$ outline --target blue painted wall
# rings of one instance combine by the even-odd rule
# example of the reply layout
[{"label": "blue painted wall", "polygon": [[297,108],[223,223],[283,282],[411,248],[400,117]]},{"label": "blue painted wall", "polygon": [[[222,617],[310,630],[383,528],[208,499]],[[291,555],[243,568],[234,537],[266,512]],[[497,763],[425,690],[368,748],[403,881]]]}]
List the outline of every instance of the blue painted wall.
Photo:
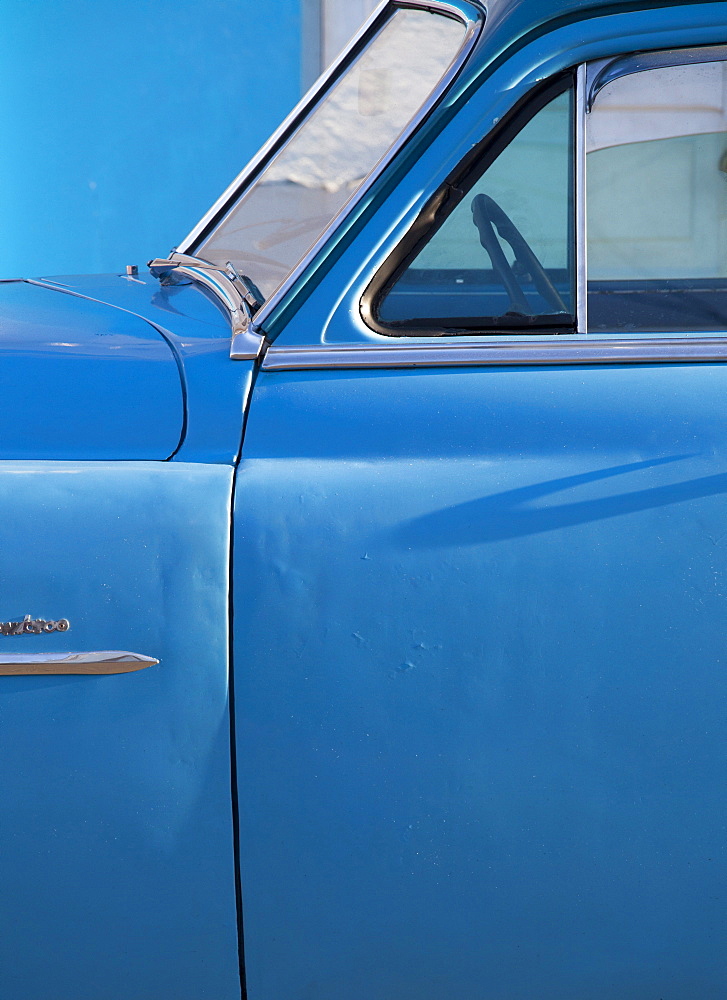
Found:
[{"label": "blue painted wall", "polygon": [[119,270],[165,252],[182,239],[299,98],[301,89],[301,0],[35,0],[3,0],[0,51],[0,130],[4,147],[0,162],[0,277]]}]

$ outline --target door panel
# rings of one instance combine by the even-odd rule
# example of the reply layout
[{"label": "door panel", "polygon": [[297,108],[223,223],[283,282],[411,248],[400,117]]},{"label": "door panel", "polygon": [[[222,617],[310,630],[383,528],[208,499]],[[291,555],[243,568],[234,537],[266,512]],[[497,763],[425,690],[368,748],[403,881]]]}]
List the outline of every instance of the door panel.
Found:
[{"label": "door panel", "polygon": [[723,404],[727,373],[720,365],[261,374],[255,388],[235,500],[235,615],[238,769],[246,958],[249,1000],[446,1000],[642,1000],[646,996],[722,998],[727,978],[724,817],[726,734],[727,450]]},{"label": "door panel", "polygon": [[239,998],[231,807],[227,670],[227,613],[231,468],[167,463],[4,463],[0,463],[1,564],[0,601],[3,620],[68,618],[69,631],[46,634],[0,635],[0,655],[117,649],[155,657],[160,663],[135,672],[108,676],[0,676],[0,897],[4,921],[0,944],[0,995],[13,1000],[158,1000],[162,998]]}]

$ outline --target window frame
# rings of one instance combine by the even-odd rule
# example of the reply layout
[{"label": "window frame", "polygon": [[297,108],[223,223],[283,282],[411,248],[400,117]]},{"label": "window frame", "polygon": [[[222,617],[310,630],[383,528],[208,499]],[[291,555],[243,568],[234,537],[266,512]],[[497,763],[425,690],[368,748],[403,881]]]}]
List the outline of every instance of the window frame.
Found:
[{"label": "window frame", "polygon": [[[573,198],[574,214],[569,256],[575,255],[575,260],[569,260],[569,269],[575,276],[574,322],[555,326],[527,325],[486,329],[428,326],[419,328],[382,322],[377,316],[379,305],[410,264],[467,195],[470,189],[530,121],[548,104],[557,97],[569,91],[573,92],[574,103],[572,143],[577,159],[578,129],[578,103],[577,74],[571,69],[550,79],[517,103],[498,126],[497,130],[480,141],[460,163],[428,201],[411,227],[381,266],[361,297],[360,311],[366,325],[376,333],[390,338],[475,336],[484,337],[536,335],[553,336],[573,334],[577,329],[578,279],[578,256],[577,233],[579,214],[577,196]],[[573,185],[577,188],[576,171],[572,164],[571,177]]]},{"label": "window frame", "polygon": [[[629,52],[581,63],[567,72],[575,74],[575,156],[574,173],[576,304],[575,331],[561,338],[548,332],[534,340],[537,330],[524,328],[504,328],[478,333],[471,331],[439,330],[392,332],[376,320],[373,307],[388,283],[393,283],[395,271],[416,245],[421,247],[457,177],[465,176],[476,160],[488,155],[491,162],[529,119],[533,101],[564,74],[551,78],[545,86],[532,91],[517,103],[505,119],[477,145],[429,200],[394,251],[385,259],[360,298],[360,315],[368,328],[389,342],[339,348],[330,362],[337,367],[423,367],[441,365],[470,365],[644,363],[727,360],[727,317],[724,331],[690,331],[683,334],[638,332],[588,333],[587,303],[586,156],[585,130],[586,116],[601,84],[655,67],[727,60],[727,46],[715,43],[678,49]],[[294,367],[318,367],[314,351],[297,351]],[[278,365],[271,356],[265,368],[290,367],[291,357]]]},{"label": "window frame", "polygon": [[579,101],[581,108],[579,115],[582,131],[578,141],[578,154],[581,158],[576,169],[580,179],[577,210],[580,217],[578,259],[583,276],[578,279],[579,306],[577,332],[592,339],[605,336],[627,336],[632,339],[661,337],[665,343],[675,340],[690,342],[701,336],[712,339],[727,338],[727,317],[725,317],[724,331],[692,330],[681,333],[657,333],[646,331],[636,331],[626,334],[617,330],[610,334],[588,332],[588,261],[587,214],[588,204],[586,166],[587,152],[586,121],[593,108],[599,93],[607,86],[617,80],[657,69],[722,62],[727,64],[727,45],[717,44],[668,50],[653,50],[621,54],[615,57],[588,62],[579,67]]}]

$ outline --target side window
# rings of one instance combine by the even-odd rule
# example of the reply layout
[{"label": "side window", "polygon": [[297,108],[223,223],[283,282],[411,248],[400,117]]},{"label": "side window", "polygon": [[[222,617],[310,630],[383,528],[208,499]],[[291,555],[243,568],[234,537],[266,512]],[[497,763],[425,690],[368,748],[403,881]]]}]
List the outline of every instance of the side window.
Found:
[{"label": "side window", "polygon": [[571,86],[548,99],[493,160],[491,153],[455,185],[455,194],[423,237],[413,236],[385,285],[374,293],[369,313],[380,332],[401,335],[471,332],[488,333],[507,331],[571,332],[574,328],[573,97]]},{"label": "side window", "polygon": [[615,79],[598,91],[586,124],[588,331],[677,332],[724,330],[727,326],[727,66],[721,61],[651,69]]}]

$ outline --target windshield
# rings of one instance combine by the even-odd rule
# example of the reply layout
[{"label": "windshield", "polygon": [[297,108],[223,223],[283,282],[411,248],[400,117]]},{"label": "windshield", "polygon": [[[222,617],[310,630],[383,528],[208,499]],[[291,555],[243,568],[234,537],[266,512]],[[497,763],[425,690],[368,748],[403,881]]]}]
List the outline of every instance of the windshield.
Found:
[{"label": "windshield", "polygon": [[213,232],[193,252],[221,267],[230,261],[238,272],[249,276],[266,298],[281,284],[320,236],[409,123],[437,85],[456,56],[467,32],[464,23],[436,12],[401,8],[393,13],[282,148],[276,154]]}]

